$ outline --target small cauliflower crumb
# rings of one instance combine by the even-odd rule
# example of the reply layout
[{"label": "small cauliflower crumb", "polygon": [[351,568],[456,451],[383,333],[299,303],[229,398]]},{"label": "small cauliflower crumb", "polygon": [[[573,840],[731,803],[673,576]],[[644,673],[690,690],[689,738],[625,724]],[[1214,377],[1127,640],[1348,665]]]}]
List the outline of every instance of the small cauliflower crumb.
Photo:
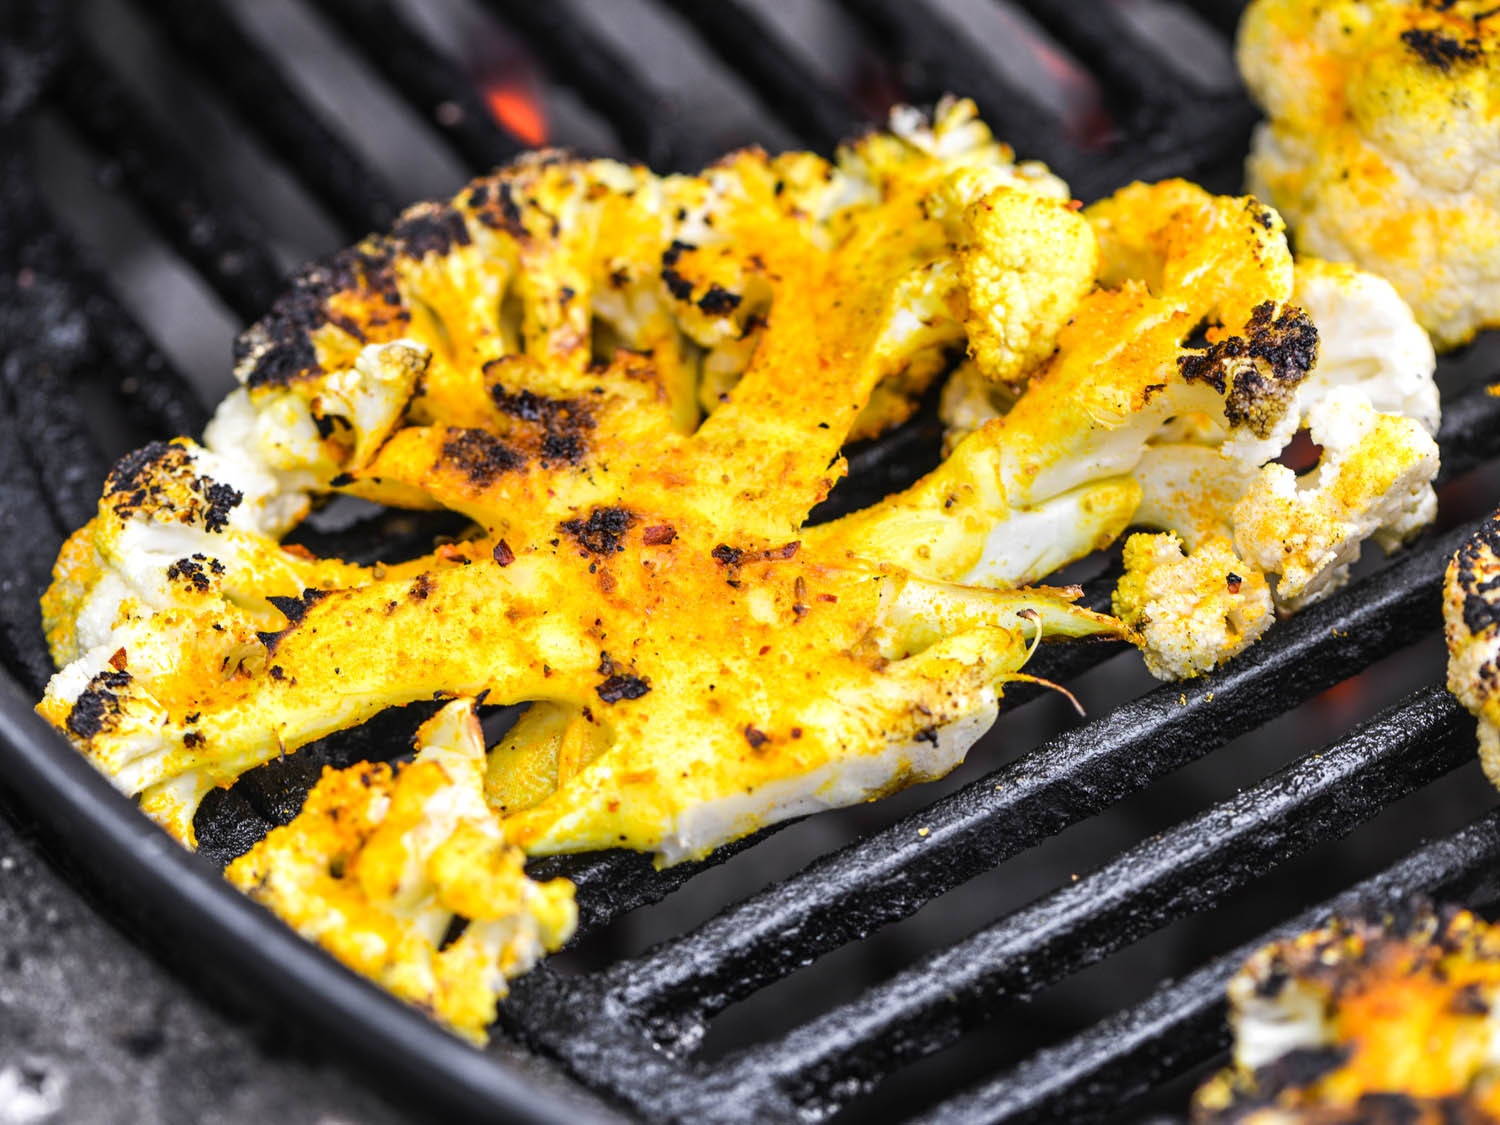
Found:
[{"label": "small cauliflower crumb", "polygon": [[1246,569],[1228,541],[1214,537],[1186,554],[1181,540],[1174,532],[1134,535],[1126,541],[1124,555],[1125,572],[1113,597],[1114,614],[1140,634],[1142,654],[1152,674],[1163,679],[1181,679],[1203,674],[1247,647],[1270,626],[1275,617],[1268,583],[1263,575]]}]

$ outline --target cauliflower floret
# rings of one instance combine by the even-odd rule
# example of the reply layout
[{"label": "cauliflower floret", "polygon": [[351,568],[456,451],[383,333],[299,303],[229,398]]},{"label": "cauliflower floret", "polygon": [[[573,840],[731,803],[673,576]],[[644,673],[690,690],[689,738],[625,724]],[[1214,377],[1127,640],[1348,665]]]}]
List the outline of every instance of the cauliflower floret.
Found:
[{"label": "cauliflower floret", "polygon": [[1486,0],[1417,3],[1412,0],[1368,0],[1310,4],[1302,0],[1255,0],[1242,21],[1237,56],[1247,84],[1271,120],[1257,130],[1248,165],[1249,187],[1284,213],[1303,252],[1358,264],[1390,280],[1441,349],[1453,348],[1500,319],[1500,106],[1494,77],[1500,33]]},{"label": "cauliflower floret", "polygon": [[1436,497],[1431,485],[1439,464],[1438,446],[1419,424],[1401,416],[1377,414],[1360,391],[1342,386],[1331,391],[1307,413],[1312,440],[1324,449],[1318,468],[1300,481],[1288,467],[1274,464],[1265,466],[1233,511],[1234,540],[1243,557],[1264,570],[1278,575],[1277,601],[1294,609],[1315,601],[1344,582],[1365,538],[1372,536],[1389,551],[1432,520],[1436,512]]},{"label": "cauliflower floret", "polygon": [[1500,513],[1487,519],[1478,531],[1460,547],[1446,569],[1443,606],[1448,657],[1447,688],[1478,720],[1480,762],[1491,782],[1500,788]]},{"label": "cauliflower floret", "polygon": [[1274,943],[1254,953],[1228,985],[1229,1018],[1234,1034],[1233,1065],[1203,1084],[1193,1099],[1193,1122],[1317,1122],[1321,1123],[1491,1121],[1500,1119],[1500,1021],[1494,1013],[1500,998],[1500,931],[1467,911],[1413,907],[1383,921],[1336,918],[1322,928]]},{"label": "cauliflower floret", "polygon": [[1276,618],[1269,587],[1264,575],[1246,567],[1229,542],[1220,538],[1211,539],[1185,555],[1182,541],[1175,533],[1134,534],[1125,542],[1124,561],[1126,571],[1113,596],[1114,613],[1139,634],[1142,656],[1153,675],[1163,679],[1182,679],[1202,674],[1252,644]]},{"label": "cauliflower floret", "polygon": [[1006,188],[992,190],[965,206],[963,215],[970,236],[958,253],[969,307],[965,325],[976,366],[987,378],[999,382],[1017,380],[1053,351],[1059,332],[1093,285],[1099,262],[1098,243],[1086,221],[1058,202]]},{"label": "cauliflower floret", "polygon": [[[451,702],[418,730],[416,760],[394,771],[389,765],[361,763],[344,770],[326,769],[297,817],[229,865],[224,874],[232,884],[274,912],[301,935],[466,1038],[481,1044],[510,981],[566,942],[577,924],[572,884],[562,878],[539,884],[524,875],[524,854],[503,841],[498,821],[483,799],[484,744],[471,700]],[[445,941],[456,920],[465,923],[458,937]]]},{"label": "cauliflower floret", "polygon": [[[861,512],[808,531],[808,542],[859,557],[898,558],[914,572],[934,579],[1007,585],[1039,580],[1050,569],[1111,540],[1127,526],[1143,494],[1134,474],[1169,419],[1202,418],[1201,430],[1228,461],[1253,468],[1279,453],[1298,427],[1297,390],[1317,355],[1317,332],[1304,313],[1285,304],[1292,291],[1292,264],[1277,219],[1252,200],[1219,198],[1179,180],[1153,186],[1137,185],[1085,212],[1088,228],[1053,223],[1055,237],[1098,238],[1105,285],[1084,296],[1056,336],[1055,346],[1010,409],[959,441],[944,465],[908,490]],[[1037,527],[1055,531],[1064,512],[1075,516],[1069,529],[1045,550],[1034,549]],[[1188,343],[1205,318],[1216,319],[1206,348]],[[976,411],[975,397],[962,388],[951,401]],[[1003,309],[985,315],[1003,323]],[[1077,280],[1066,264],[1067,286]]]},{"label": "cauliflower floret", "polygon": [[1432,343],[1391,283],[1346,264],[1303,258],[1297,261],[1293,302],[1306,311],[1319,330],[1319,357],[1301,391],[1304,410],[1339,386],[1358,387],[1378,412],[1406,416],[1436,437],[1441,419],[1438,388],[1434,379],[1436,360]]}]

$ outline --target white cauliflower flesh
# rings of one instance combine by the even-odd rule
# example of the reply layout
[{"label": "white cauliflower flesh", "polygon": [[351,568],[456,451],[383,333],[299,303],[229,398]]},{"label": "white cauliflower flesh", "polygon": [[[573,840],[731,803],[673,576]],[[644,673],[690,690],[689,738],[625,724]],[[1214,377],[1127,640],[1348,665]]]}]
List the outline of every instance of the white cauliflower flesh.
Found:
[{"label": "white cauliflower flesh", "polygon": [[1445,576],[1443,606],[1448,657],[1447,688],[1478,720],[1480,762],[1491,782],[1500,788],[1500,513],[1488,518],[1477,533],[1463,544],[1448,565]]},{"label": "white cauliflower flesh", "polygon": [[1247,85],[1270,119],[1256,132],[1247,169],[1250,190],[1273,203],[1287,219],[1302,252],[1356,264],[1392,282],[1441,350],[1454,347],[1500,321],[1500,103],[1495,78],[1500,27],[1487,0],[1351,0],[1314,4],[1301,0],[1255,0],[1247,9],[1239,34],[1238,61]]},{"label": "white cauliflower flesh", "polygon": [[[987,382],[975,364],[959,368],[942,401],[955,466],[962,463],[964,443],[1007,441],[1008,462],[1024,469],[1014,485],[981,492],[972,480],[948,479],[943,501],[974,494],[990,512],[1052,487],[1045,453],[1034,452],[1035,403],[1050,402],[1081,451],[1058,461],[1062,471],[1094,474],[1095,482],[989,523],[981,554],[964,579],[998,583],[1035,581],[1072,548],[1108,542],[1130,523],[1174,534],[1128,555],[1133,575],[1116,599],[1116,613],[1140,632],[1151,669],[1167,677],[1203,673],[1241,650],[1272,622],[1258,607],[1266,596],[1287,611],[1307,604],[1342,584],[1366,537],[1391,550],[1432,519],[1439,415],[1433,350],[1411,312],[1388,283],[1351,267],[1310,260],[1296,263],[1290,304],[1310,316],[1317,335],[1244,307],[1246,287],[1253,279],[1265,296],[1285,291],[1285,245],[1235,234],[1248,226],[1267,232],[1257,205],[1217,200],[1179,184],[1132,188],[1088,212],[1105,245],[1104,278],[1150,278],[1151,294],[1171,293],[1195,313],[1208,315],[1226,304],[1248,318],[1241,338],[1221,328],[1205,350],[1178,343],[1177,377],[1150,374],[1168,366],[1165,356],[1141,367],[1139,395],[1132,403],[1123,371],[1142,354],[1108,342],[1174,331],[1126,303],[1126,289],[1113,298],[1124,329],[1112,324],[1098,355],[1084,351],[1087,382],[1060,382],[1086,315],[1105,316],[1099,295],[1084,303],[1053,362],[1030,373],[1035,384],[1025,393]],[[974,544],[921,508],[910,507],[882,526],[918,540],[930,529],[945,538],[926,542],[931,557],[944,558]],[[1318,466],[1301,477],[1272,462],[1299,428],[1324,447]],[[1223,627],[1209,628],[1228,572],[1246,583]],[[1047,526],[1096,489],[1099,497],[1074,514],[1071,536]],[[1212,565],[1189,563],[1196,551],[1212,542]],[[1172,585],[1196,573],[1205,584],[1194,593]],[[1054,551],[1042,554],[1032,546],[1045,526]],[[1224,392],[1217,405],[1198,398],[1205,385]],[[1268,357],[1280,362],[1273,374],[1254,366]],[[1064,394],[1045,397],[1049,381]]]},{"label": "white cauliflower flesh", "polygon": [[[503,841],[499,822],[483,798],[485,749],[472,700],[451,702],[418,730],[415,761],[397,768],[364,762],[343,770],[327,769],[296,819],[278,828],[225,870],[229,881],[278,915],[300,934],[471,1041],[483,1042],[510,981],[568,940],[577,924],[572,884],[562,879],[539,884],[523,874],[524,854]],[[446,942],[454,923],[463,922],[462,933]]]}]

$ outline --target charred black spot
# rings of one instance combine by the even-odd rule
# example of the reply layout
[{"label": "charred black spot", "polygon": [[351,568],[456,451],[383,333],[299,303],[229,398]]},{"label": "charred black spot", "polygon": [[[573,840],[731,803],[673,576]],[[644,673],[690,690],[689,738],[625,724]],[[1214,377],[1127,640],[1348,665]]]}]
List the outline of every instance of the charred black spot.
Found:
[{"label": "charred black spot", "polygon": [[593,508],[586,520],[569,520],[559,525],[560,529],[574,537],[585,550],[596,555],[606,555],[623,551],[623,539],[636,517],[627,509],[615,507]]},{"label": "charred black spot", "polygon": [[76,737],[86,740],[111,727],[118,719],[121,709],[117,691],[130,684],[132,677],[127,671],[107,670],[95,675],[76,701],[66,721],[66,728]]},{"label": "charred black spot", "polygon": [[751,725],[747,724],[743,732],[745,738],[753,750],[759,751],[764,745],[770,741],[770,736]]},{"label": "charred black spot", "polygon": [[1344,1064],[1352,1052],[1349,1046],[1329,1046],[1329,1047],[1296,1049],[1288,1052],[1255,1072],[1256,1085],[1262,1094],[1272,1096],[1284,1089],[1305,1087]]},{"label": "charred black spot", "polygon": [[[208,570],[205,566],[201,554],[176,560],[167,568],[166,575],[169,580],[186,582],[199,592],[208,592],[212,585]],[[219,564],[217,573],[222,573],[222,564]],[[218,560],[212,560],[215,564]]]},{"label": "charred black spot", "polygon": [[596,687],[596,692],[604,702],[611,704],[624,700],[632,700],[640,698],[651,690],[647,679],[628,674],[616,673],[611,675]]},{"label": "charred black spot", "polygon": [[150,483],[150,469],[163,460],[172,456],[175,447],[164,441],[154,441],[125,455],[112,468],[106,481],[105,496],[115,495],[124,492],[139,492]]},{"label": "charred black spot", "polygon": [[272,665],[269,669],[269,674],[272,679],[278,681],[285,681],[286,677],[284,669],[278,665]]},{"label": "charred black spot", "polygon": [[401,328],[409,319],[397,286],[393,262],[396,246],[391,239],[375,237],[305,269],[293,279],[290,289],[274,303],[269,313],[235,340],[234,357],[249,389],[284,385],[323,373],[311,338],[321,326],[331,324],[361,342],[365,339],[364,326],[337,312],[331,302],[336,295],[345,294],[372,311],[378,303],[386,307],[385,313],[369,312],[368,323]]},{"label": "charred black spot", "polygon": [[430,595],[435,586],[430,574],[424,573],[414,579],[408,591],[408,598],[414,602],[425,601]]},{"label": "charred black spot", "polygon": [[678,240],[673,240],[662,255],[661,279],[671,294],[676,299],[686,301],[691,299],[693,287],[692,282],[681,275],[675,267],[680,259],[683,252],[695,249],[694,245]]},{"label": "charred black spot", "polygon": [[295,626],[300,623],[311,606],[329,596],[330,591],[307,588],[302,591],[300,597],[268,596],[267,600],[288,618],[289,626]]},{"label": "charred black spot", "polygon": [[1454,563],[1458,585],[1464,595],[1462,613],[1465,627],[1475,636],[1500,626],[1500,517],[1492,516],[1459,549],[1455,556]]},{"label": "charred black spot", "polygon": [[205,528],[210,532],[220,532],[227,525],[229,512],[243,501],[243,494],[231,486],[213,481],[208,478],[199,478],[202,484],[204,497],[207,502],[207,507],[203,514]]},{"label": "charred black spot", "polygon": [[487,487],[501,474],[519,469],[526,463],[523,456],[485,430],[449,428],[443,448],[443,457],[466,475],[471,483],[477,487]]},{"label": "charred black spot", "polygon": [[1204,382],[1225,396],[1225,414],[1231,425],[1248,427],[1256,436],[1267,437],[1283,414],[1297,387],[1316,363],[1318,351],[1318,332],[1303,309],[1288,306],[1277,317],[1273,303],[1265,301],[1254,310],[1243,336],[1230,336],[1197,353],[1178,356],[1179,373],[1188,381]]},{"label": "charred black spot", "polygon": [[575,433],[547,433],[543,438],[541,450],[542,458],[548,462],[563,462],[576,465],[582,459],[585,446],[579,435]]},{"label": "charred black spot", "polygon": [[253,389],[265,386],[285,386],[305,375],[320,375],[323,370],[317,359],[315,348],[307,336],[299,336],[274,344],[261,353],[246,381],[246,385]]},{"label": "charred black spot", "polygon": [[423,204],[398,221],[392,230],[392,238],[404,254],[419,259],[431,254],[446,255],[456,246],[468,246],[472,241],[461,214],[448,205]]},{"label": "charred black spot", "polygon": [[922,742],[926,742],[934,746],[939,745],[939,737],[936,727],[930,726],[917,732],[914,737],[915,741]]},{"label": "charred black spot", "polygon": [[745,552],[740,549],[734,548],[726,544],[719,544],[712,549],[710,553],[713,558],[721,564],[729,568],[739,567],[745,556]]},{"label": "charred black spot", "polygon": [[1456,62],[1475,62],[1483,56],[1482,46],[1478,38],[1458,39],[1432,29],[1413,28],[1402,32],[1400,37],[1403,43],[1426,63],[1446,73]]},{"label": "charred black spot", "polygon": [[722,316],[732,313],[742,302],[742,297],[724,288],[716,283],[712,283],[697,303],[700,310],[709,315]]},{"label": "charred black spot", "polygon": [[183,743],[185,747],[191,749],[200,745],[205,741],[204,737],[200,732],[194,731],[186,731],[183,736]]}]

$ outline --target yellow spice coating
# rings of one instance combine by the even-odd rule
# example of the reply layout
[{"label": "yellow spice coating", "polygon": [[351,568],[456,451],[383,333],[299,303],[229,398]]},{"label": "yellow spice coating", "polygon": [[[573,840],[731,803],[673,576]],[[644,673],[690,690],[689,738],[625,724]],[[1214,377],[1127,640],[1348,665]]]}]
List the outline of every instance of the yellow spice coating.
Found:
[{"label": "yellow spice coating", "polygon": [[1297,0],[1254,0],[1241,25],[1237,58],[1248,86],[1270,120],[1257,134],[1248,166],[1249,187],[1283,212],[1302,252],[1355,263],[1392,281],[1441,349],[1460,345],[1500,319],[1500,84],[1500,17],[1485,0],[1343,0],[1327,4]]}]

